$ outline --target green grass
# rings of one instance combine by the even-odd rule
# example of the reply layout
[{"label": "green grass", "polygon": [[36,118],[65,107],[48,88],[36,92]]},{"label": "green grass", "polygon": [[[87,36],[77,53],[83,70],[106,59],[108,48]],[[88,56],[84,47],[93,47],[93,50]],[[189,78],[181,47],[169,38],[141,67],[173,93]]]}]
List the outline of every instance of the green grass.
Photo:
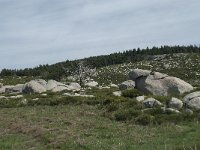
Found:
[{"label": "green grass", "polygon": [[179,125],[169,124],[154,126],[141,126],[123,122],[118,122],[109,119],[102,116],[102,110],[97,109],[95,106],[81,105],[65,105],[53,106],[55,107],[47,106],[41,106],[17,108],[2,108],[0,111],[1,114],[0,119],[0,131],[1,129],[0,146],[1,149],[36,149],[38,150],[43,149],[76,149],[117,149],[124,150],[128,149],[133,150],[145,150],[166,149],[183,149],[183,147],[195,147],[195,145],[200,149],[200,144],[199,140],[200,136],[200,127],[195,121],[188,124],[181,124]]}]

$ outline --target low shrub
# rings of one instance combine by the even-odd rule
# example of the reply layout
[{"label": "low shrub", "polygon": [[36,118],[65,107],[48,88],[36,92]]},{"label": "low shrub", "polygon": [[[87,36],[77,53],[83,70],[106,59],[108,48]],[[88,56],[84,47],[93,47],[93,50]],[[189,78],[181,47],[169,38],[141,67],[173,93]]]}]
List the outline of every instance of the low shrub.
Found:
[{"label": "low shrub", "polygon": [[142,125],[149,125],[153,123],[155,118],[155,117],[148,114],[143,114],[139,115],[136,119],[135,117],[135,123]]},{"label": "low shrub", "polygon": [[138,96],[142,95],[142,93],[136,89],[128,89],[123,91],[122,92],[122,96],[132,98],[134,98]]},{"label": "low shrub", "polygon": [[133,109],[123,110],[122,109],[118,111],[115,113],[115,120],[118,121],[123,121],[130,120],[134,117],[136,117],[140,115],[141,113],[141,111],[135,110]]},{"label": "low shrub", "polygon": [[111,112],[115,111],[119,109],[119,104],[114,103],[110,103],[106,108],[107,112]]}]

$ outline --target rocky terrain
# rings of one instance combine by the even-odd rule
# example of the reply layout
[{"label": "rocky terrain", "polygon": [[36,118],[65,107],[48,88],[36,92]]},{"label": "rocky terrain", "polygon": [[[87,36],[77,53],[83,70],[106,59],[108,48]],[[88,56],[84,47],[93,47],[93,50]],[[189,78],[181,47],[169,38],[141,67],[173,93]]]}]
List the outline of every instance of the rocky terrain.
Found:
[{"label": "rocky terrain", "polygon": [[[200,146],[198,133],[197,136],[193,130],[200,130],[197,126],[200,119],[200,91],[199,84],[200,66],[198,65],[200,56],[192,54],[175,54],[173,55],[158,55],[143,61],[135,63],[116,65],[100,68],[95,71],[95,75],[89,77],[81,84],[77,76],[71,76],[61,81],[40,79],[40,77],[5,77],[0,79],[0,104],[2,117],[0,117],[0,130],[6,132],[2,132],[2,137],[19,134],[23,137],[26,136],[30,139],[36,139],[36,149],[45,149],[49,146],[53,149],[67,149],[65,148],[81,149],[88,146],[90,149],[112,147],[116,146],[116,149],[135,149],[139,147],[142,149],[147,149],[148,145],[152,145],[150,149],[162,149],[169,145],[169,149],[179,148],[181,147],[194,149]],[[153,141],[149,140],[148,136],[153,140],[157,135],[162,141],[157,140]],[[187,132],[193,136],[192,140],[186,135],[181,134]],[[126,141],[121,139],[121,135],[127,135]],[[34,146],[24,144],[25,148],[33,148]],[[100,143],[96,145],[91,143],[93,140]],[[14,119],[10,116],[9,111],[16,117]],[[171,142],[172,132],[175,142]],[[180,140],[186,142],[184,145],[180,144]],[[121,145],[115,145],[121,140]],[[165,129],[168,133],[163,136]],[[157,130],[163,134],[158,134],[155,130]],[[42,115],[36,115],[39,111]],[[39,132],[36,136],[34,131]],[[46,108],[50,113],[46,113]],[[181,137],[176,137],[175,133]],[[109,139],[104,143],[104,139]],[[128,140],[134,138],[135,141]],[[45,138],[45,142],[40,140]],[[113,143],[109,144],[112,140],[113,138]],[[17,143],[7,140],[11,143]],[[30,114],[33,114],[33,119]],[[15,127],[14,122],[17,122]],[[72,118],[69,120],[65,119]]]}]

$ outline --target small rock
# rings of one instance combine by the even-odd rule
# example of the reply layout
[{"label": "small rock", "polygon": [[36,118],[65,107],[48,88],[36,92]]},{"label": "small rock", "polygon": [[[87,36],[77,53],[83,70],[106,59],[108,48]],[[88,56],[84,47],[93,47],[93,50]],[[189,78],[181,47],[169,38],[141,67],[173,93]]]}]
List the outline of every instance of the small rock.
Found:
[{"label": "small rock", "polygon": [[28,99],[24,99],[20,102],[22,102],[22,104],[26,105],[28,103],[27,100]]},{"label": "small rock", "polygon": [[119,86],[115,84],[110,84],[110,87],[115,88],[119,88]]},{"label": "small rock", "polygon": [[3,96],[0,96],[0,99],[5,99],[7,97]]},{"label": "small rock", "polygon": [[73,96],[69,93],[63,93],[63,96]]},{"label": "small rock", "polygon": [[0,83],[0,89],[3,85],[3,83]]},{"label": "small rock", "polygon": [[36,99],[32,99],[32,101],[38,101],[40,99],[38,98],[34,98]]},{"label": "small rock", "polygon": [[185,109],[185,113],[190,114],[188,115],[193,115],[193,111],[190,109]]},{"label": "small rock", "polygon": [[24,96],[22,95],[15,95],[17,96],[12,96],[9,98],[14,99],[22,98]]},{"label": "small rock", "polygon": [[121,96],[122,94],[122,92],[121,91],[120,91],[113,92],[113,95],[116,96]]},{"label": "small rock", "polygon": [[179,110],[183,107],[183,102],[181,100],[174,97],[173,96],[169,102],[169,107],[172,108]]},{"label": "small rock", "polygon": [[139,102],[141,102],[145,100],[145,96],[139,96],[135,98],[137,99],[136,100]]},{"label": "small rock", "polygon": [[131,80],[126,80],[128,81],[125,81],[119,85],[119,88],[120,90],[133,89],[135,88],[135,82]]},{"label": "small rock", "polygon": [[161,103],[157,100],[153,98],[149,98],[145,100],[144,99],[143,103],[145,107],[149,108],[158,107],[156,106],[160,106],[163,104]]},{"label": "small rock", "polygon": [[98,83],[94,81],[89,81],[91,82],[88,82],[84,85],[90,87],[94,87],[98,86]]},{"label": "small rock", "polygon": [[179,113],[181,112],[177,110],[172,108],[166,108],[165,111],[165,113]]},{"label": "small rock", "polygon": [[40,95],[46,97],[48,95],[45,93]]}]

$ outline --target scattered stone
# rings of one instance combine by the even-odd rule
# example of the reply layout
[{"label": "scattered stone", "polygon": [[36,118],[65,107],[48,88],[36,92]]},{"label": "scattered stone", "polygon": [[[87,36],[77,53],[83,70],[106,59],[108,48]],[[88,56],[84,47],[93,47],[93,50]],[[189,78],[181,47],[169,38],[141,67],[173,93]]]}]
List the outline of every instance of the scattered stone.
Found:
[{"label": "scattered stone", "polygon": [[94,81],[89,81],[91,82],[87,82],[85,85],[85,86],[92,87],[97,87],[98,85],[98,83]]},{"label": "scattered stone", "polygon": [[172,108],[179,110],[183,107],[183,102],[181,100],[174,97],[173,96],[169,102],[169,107]]},{"label": "scattered stone", "polygon": [[131,80],[126,80],[128,81],[125,81],[119,85],[119,89],[122,90],[131,89],[135,88],[135,82]]},{"label": "scattered stone", "polygon": [[110,89],[110,87],[108,86],[99,86],[99,89]]},{"label": "scattered stone", "polygon": [[63,93],[63,96],[73,96],[69,93]]},{"label": "scattered stone", "polygon": [[192,109],[199,110],[200,110],[200,91],[196,91],[196,92],[191,93],[187,95],[183,98],[183,102],[185,103],[187,107]]},{"label": "scattered stone", "polygon": [[48,95],[45,93],[40,95],[46,97]]},{"label": "scattered stone", "polygon": [[165,111],[165,113],[179,113],[181,112],[177,110],[172,108],[166,108]]},{"label": "scattered stone", "polygon": [[4,96],[0,96],[0,101],[2,99],[6,99],[6,97]]},{"label": "scattered stone", "polygon": [[77,93],[76,93],[73,95],[69,93],[64,93],[63,96],[67,96],[76,97],[84,97],[93,98],[95,96],[93,95],[84,95]]},{"label": "scattered stone", "polygon": [[26,105],[28,103],[27,100],[28,99],[24,99],[20,102],[22,102],[22,104]]},{"label": "scattered stone", "polygon": [[17,95],[16,96],[12,96],[9,98],[13,99],[16,99],[23,98],[23,95]]},{"label": "scattered stone", "polygon": [[110,84],[110,87],[115,88],[119,88],[119,86],[115,84]]},{"label": "scattered stone", "polygon": [[146,108],[151,108],[155,107],[160,106],[163,104],[161,103],[157,100],[153,98],[149,98],[145,100],[144,99],[143,103]]},{"label": "scattered stone", "polygon": [[139,96],[135,98],[137,99],[136,100],[139,102],[141,102],[145,100],[145,96]]},{"label": "scattered stone", "polygon": [[94,98],[96,96],[92,95],[78,95],[81,97]]},{"label": "scattered stone", "polygon": [[116,96],[121,96],[122,94],[122,92],[121,91],[120,91],[113,92],[113,95]]},{"label": "scattered stone", "polygon": [[185,114],[186,113],[190,115],[193,115],[193,111],[190,109],[186,108],[185,110]]},{"label": "scattered stone", "polygon": [[38,101],[40,99],[38,98],[34,98],[36,99],[32,99],[32,101]]},{"label": "scattered stone", "polygon": [[6,89],[13,88],[15,86],[11,85],[4,85],[6,86],[2,86],[0,89],[0,93],[5,93],[6,91]]}]

